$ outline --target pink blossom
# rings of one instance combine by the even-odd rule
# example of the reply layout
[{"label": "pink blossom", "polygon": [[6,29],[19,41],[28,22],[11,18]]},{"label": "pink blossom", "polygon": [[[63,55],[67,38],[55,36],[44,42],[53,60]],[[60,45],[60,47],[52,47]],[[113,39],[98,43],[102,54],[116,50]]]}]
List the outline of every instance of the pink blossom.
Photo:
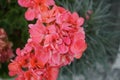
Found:
[{"label": "pink blossom", "polygon": [[29,33],[30,31],[30,36],[34,42],[39,43],[43,40],[44,37],[46,32],[46,30],[45,26],[40,22],[38,20],[36,24],[30,24],[29,26],[30,28]]},{"label": "pink blossom", "polygon": [[[24,0],[18,0],[19,4],[24,7],[28,8],[28,9],[25,14],[26,19],[28,20],[32,20],[37,19],[35,24],[29,24],[29,28],[30,38],[29,38],[27,43],[23,49],[19,49],[19,47],[16,51],[17,55],[16,57],[10,65],[8,66],[10,71],[9,74],[12,76],[17,75],[19,76],[15,79],[18,80],[27,80],[25,79],[32,80],[57,80],[59,69],[63,66],[70,64],[74,59],[74,58],[78,59],[81,57],[87,46],[85,40],[85,34],[84,30],[82,26],[84,22],[84,19],[77,14],[76,12],[72,13],[69,11],[61,7],[55,5],[54,0],[29,0],[27,3],[27,0],[23,1]],[[18,67],[17,69],[13,69],[16,67]],[[30,7],[29,5],[30,3]]]},{"label": "pink blossom", "polygon": [[18,0],[18,3],[20,6],[28,8],[28,9],[25,14],[25,18],[30,21],[36,18],[41,18],[41,15],[44,15],[42,13],[49,9],[49,6],[54,5],[55,5],[54,0]]}]

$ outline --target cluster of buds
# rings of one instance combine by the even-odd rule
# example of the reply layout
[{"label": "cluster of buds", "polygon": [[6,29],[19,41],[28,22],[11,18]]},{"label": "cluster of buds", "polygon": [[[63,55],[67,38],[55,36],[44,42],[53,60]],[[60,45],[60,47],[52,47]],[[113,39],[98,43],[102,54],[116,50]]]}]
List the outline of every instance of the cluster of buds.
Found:
[{"label": "cluster of buds", "polygon": [[29,24],[29,29],[30,37],[27,42],[24,48],[22,49],[18,48],[16,51],[17,55],[15,59],[9,65],[9,75],[12,76],[18,75],[19,76],[15,79],[18,80],[57,80],[59,69],[63,66],[70,64],[74,59],[74,58],[79,59],[82,55],[87,46],[85,40],[85,35],[84,30],[82,26],[84,22],[84,19],[77,14],[76,12],[72,13],[69,11],[63,8],[56,5],[55,4],[54,0],[18,0],[19,5],[28,9],[27,10],[25,13],[25,18],[29,21],[35,20],[36,18],[36,23],[34,24]]},{"label": "cluster of buds", "polygon": [[13,55],[12,48],[11,50],[12,45],[11,41],[10,43],[9,41],[6,33],[3,28],[0,28],[0,63],[3,63],[9,60]]},{"label": "cluster of buds", "polygon": [[89,20],[93,12],[92,10],[88,10],[86,13],[86,20]]}]

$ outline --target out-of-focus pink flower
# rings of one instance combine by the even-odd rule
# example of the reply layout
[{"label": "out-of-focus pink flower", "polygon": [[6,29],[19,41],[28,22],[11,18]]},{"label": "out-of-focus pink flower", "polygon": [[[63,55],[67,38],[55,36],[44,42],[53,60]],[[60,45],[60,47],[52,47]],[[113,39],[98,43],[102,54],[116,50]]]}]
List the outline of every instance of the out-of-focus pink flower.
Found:
[{"label": "out-of-focus pink flower", "polygon": [[0,63],[3,63],[7,61],[12,57],[13,57],[13,53],[11,47],[12,49],[12,44],[8,39],[6,32],[5,33],[4,29],[0,28]]}]

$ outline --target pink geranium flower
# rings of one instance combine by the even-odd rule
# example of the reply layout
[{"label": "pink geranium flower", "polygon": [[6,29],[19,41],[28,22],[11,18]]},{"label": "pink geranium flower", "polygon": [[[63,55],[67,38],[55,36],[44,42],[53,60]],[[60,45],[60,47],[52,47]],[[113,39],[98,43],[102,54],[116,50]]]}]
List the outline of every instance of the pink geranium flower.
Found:
[{"label": "pink geranium flower", "polygon": [[[9,74],[12,76],[17,75],[19,76],[15,79],[18,80],[57,80],[59,69],[63,66],[70,64],[74,59],[75,58],[79,59],[82,55],[87,46],[85,40],[85,34],[84,30],[82,26],[84,22],[84,19],[77,14],[76,12],[72,13],[69,11],[61,7],[55,5],[54,0],[23,0],[18,0],[18,3],[23,7],[24,7],[28,8],[25,14],[25,18],[28,20],[32,20],[37,19],[35,24],[29,24],[29,28],[30,38],[29,38],[27,43],[23,49],[19,49],[19,47],[16,51],[17,55],[15,59],[8,66],[10,71]],[[17,69],[13,69],[16,67],[17,67]]]}]

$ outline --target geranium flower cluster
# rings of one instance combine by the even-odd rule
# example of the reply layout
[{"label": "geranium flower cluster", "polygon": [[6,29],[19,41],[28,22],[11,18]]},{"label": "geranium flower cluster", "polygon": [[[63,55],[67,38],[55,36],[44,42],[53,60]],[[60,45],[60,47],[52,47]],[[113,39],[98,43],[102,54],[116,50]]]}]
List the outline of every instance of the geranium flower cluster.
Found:
[{"label": "geranium flower cluster", "polygon": [[0,63],[3,63],[9,60],[13,55],[12,48],[11,50],[12,44],[8,39],[7,35],[4,29],[2,28],[0,28]]},{"label": "geranium flower cluster", "polygon": [[30,37],[27,43],[23,49],[18,48],[16,51],[17,55],[15,59],[9,65],[9,75],[12,76],[17,75],[19,76],[15,79],[18,80],[57,80],[59,69],[63,66],[70,64],[74,59],[75,58],[79,59],[82,55],[85,49],[86,49],[85,34],[82,26],[84,22],[84,20],[81,16],[80,18],[76,12],[72,13],[69,11],[63,8],[56,5],[55,4],[54,0],[18,0],[19,5],[20,5],[23,7],[27,8],[27,10],[25,13],[25,18],[30,21],[35,20],[36,20],[36,23],[34,24],[30,24],[28,25],[30,29],[29,28]]}]

